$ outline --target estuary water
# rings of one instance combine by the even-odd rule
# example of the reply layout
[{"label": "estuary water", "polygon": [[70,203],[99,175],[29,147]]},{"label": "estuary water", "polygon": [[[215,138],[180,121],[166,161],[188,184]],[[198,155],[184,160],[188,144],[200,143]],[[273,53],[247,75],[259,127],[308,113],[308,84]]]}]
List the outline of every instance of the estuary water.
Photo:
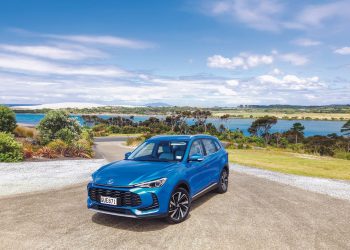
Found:
[{"label": "estuary water", "polygon": [[[272,132],[282,132],[287,130],[291,127],[293,123],[298,122],[302,123],[305,128],[305,136],[322,135],[327,135],[333,133],[341,134],[340,131],[342,126],[344,125],[345,121],[328,121],[306,120],[279,120],[277,124],[272,127]],[[243,131],[246,135],[250,134],[247,131],[254,119],[236,119],[232,118],[225,122],[225,126],[232,130],[239,129]],[[43,114],[33,114],[19,113],[15,115],[18,123],[33,125],[37,125],[40,121],[45,115]],[[134,120],[135,122],[147,120],[150,116],[134,116]],[[217,126],[223,123],[220,119],[210,118],[207,122],[211,122]],[[83,125],[83,121],[80,115],[72,116],[76,118]],[[107,115],[100,115],[101,118],[108,118],[113,116]],[[188,123],[193,125],[193,120],[189,118]],[[159,119],[163,118],[163,116],[157,116]],[[125,116],[123,117],[129,118],[129,116]]]}]

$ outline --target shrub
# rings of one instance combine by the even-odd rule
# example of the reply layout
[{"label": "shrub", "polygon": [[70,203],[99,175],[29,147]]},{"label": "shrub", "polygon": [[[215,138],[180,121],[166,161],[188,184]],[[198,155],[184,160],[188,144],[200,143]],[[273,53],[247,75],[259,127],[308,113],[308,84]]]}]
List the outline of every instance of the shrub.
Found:
[{"label": "shrub", "polygon": [[83,139],[87,141],[90,145],[90,147],[93,143],[93,134],[91,129],[83,129],[81,135],[80,134],[81,139]]},{"label": "shrub", "polygon": [[67,156],[74,157],[92,158],[93,156],[93,151],[90,144],[87,140],[84,139],[80,139],[69,146],[67,150]]},{"label": "shrub", "polygon": [[54,140],[47,145],[47,147],[51,149],[57,154],[63,156],[65,156],[66,151],[68,147],[68,146],[64,141],[60,139],[55,139],[57,140]]},{"label": "shrub", "polygon": [[72,143],[73,141],[78,139],[79,138],[79,134],[75,131],[68,128],[64,128],[60,130],[56,133],[56,138],[68,143]]},{"label": "shrub", "polygon": [[14,131],[14,133],[17,137],[32,138],[36,137],[37,133],[36,129],[34,128],[27,127],[21,126],[17,126]]},{"label": "shrub", "polygon": [[15,162],[23,160],[23,157],[22,144],[18,143],[11,134],[0,132],[0,162]]},{"label": "shrub", "polygon": [[334,156],[336,158],[350,160],[350,152],[347,152],[343,150],[336,150]]},{"label": "shrub", "polygon": [[31,144],[26,143],[24,144],[23,145],[23,155],[25,159],[28,159],[33,158],[34,154],[35,155],[33,147]]},{"label": "shrub", "polygon": [[35,151],[35,156],[47,158],[57,158],[57,156],[56,152],[52,149],[46,146],[45,146],[41,148],[36,152]]},{"label": "shrub", "polygon": [[40,133],[41,144],[46,144],[55,139],[59,138],[65,140],[71,141],[75,139],[79,136],[81,132],[81,128],[77,120],[73,118],[69,117],[68,113],[61,111],[49,111],[45,117],[41,120],[38,126],[38,129]]},{"label": "shrub", "polygon": [[5,132],[12,133],[13,131],[16,127],[16,120],[15,113],[9,108],[5,106],[0,106],[0,132]]},{"label": "shrub", "polygon": [[126,142],[126,145],[135,147],[136,146],[137,146],[143,142],[146,138],[142,136],[137,136],[139,137],[129,137]]}]

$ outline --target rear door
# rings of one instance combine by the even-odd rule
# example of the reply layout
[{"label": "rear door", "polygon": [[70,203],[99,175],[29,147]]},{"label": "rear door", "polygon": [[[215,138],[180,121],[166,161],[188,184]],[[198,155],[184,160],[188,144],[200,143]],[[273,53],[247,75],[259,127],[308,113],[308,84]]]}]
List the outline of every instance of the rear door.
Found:
[{"label": "rear door", "polygon": [[206,139],[202,139],[202,141],[204,148],[206,156],[206,160],[207,176],[208,185],[213,184],[211,183],[216,183],[219,179],[220,172],[222,163],[221,162],[221,157],[219,152],[218,151],[219,149],[216,144],[214,140],[209,138],[204,138]]},{"label": "rear door", "polygon": [[[206,187],[208,181],[207,180],[207,168],[206,159],[202,160],[204,161],[197,162],[199,161],[188,162],[188,178],[191,188],[191,194],[192,196],[199,192]],[[203,146],[200,139],[196,139],[198,140],[194,140],[190,146],[189,158],[193,155],[198,153],[203,155],[204,156],[205,154]]]}]

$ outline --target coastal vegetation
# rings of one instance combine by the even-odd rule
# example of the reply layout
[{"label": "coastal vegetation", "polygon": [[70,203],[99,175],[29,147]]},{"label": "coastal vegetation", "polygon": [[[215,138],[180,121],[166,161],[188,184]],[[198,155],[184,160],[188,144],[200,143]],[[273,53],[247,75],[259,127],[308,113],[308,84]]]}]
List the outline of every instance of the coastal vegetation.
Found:
[{"label": "coastal vegetation", "polygon": [[14,162],[26,159],[54,158],[63,157],[76,157],[89,158],[93,157],[93,152],[92,147],[93,143],[92,134],[89,128],[82,128],[80,124],[67,113],[63,111],[49,111],[36,128],[31,128],[17,125],[13,111],[6,107],[0,106],[0,162]]},{"label": "coastal vegetation", "polygon": [[[269,116],[265,116],[254,120],[248,130],[250,134],[249,136],[244,135],[239,129],[235,130],[229,130],[225,124],[229,115],[224,115],[219,118],[223,123],[219,126],[215,126],[206,119],[211,116],[210,111],[195,110],[193,111],[176,112],[162,119],[153,117],[141,122],[134,122],[132,116],[128,118],[124,117],[113,117],[104,119],[95,115],[91,116],[87,115],[83,115],[84,124],[92,127],[92,132],[94,136],[106,136],[121,133],[123,134],[142,133],[143,135],[136,138],[131,138],[126,142],[130,145],[134,145],[155,134],[192,134],[205,133],[217,136],[221,140],[226,142],[228,148],[235,149],[262,149],[271,148],[290,152],[303,153],[322,156],[327,156],[350,160],[350,138],[345,136],[340,136],[336,134],[330,134],[326,136],[319,135],[306,137],[304,135],[305,128],[302,124],[297,122],[293,124],[291,128],[283,132],[278,132],[272,133],[271,129],[278,121],[277,117]],[[192,126],[186,121],[193,120]],[[342,130],[347,129],[347,122]]]},{"label": "coastal vegetation", "polygon": [[[315,106],[278,105],[270,105],[266,106],[262,105],[241,105],[237,107],[229,107],[227,108],[223,107],[201,108],[199,109],[203,111],[208,111],[211,113],[211,117],[220,117],[227,114],[229,118],[257,119],[267,115],[268,116],[274,116],[279,119],[288,120],[343,120],[345,121],[350,120],[350,105],[337,105]],[[86,108],[79,108],[81,109],[74,108],[62,109],[71,114],[86,114],[90,115],[109,114],[138,115],[144,115],[148,116],[161,115],[167,116],[177,112],[192,111],[198,110],[198,108],[185,106],[181,107],[176,106],[156,107],[134,107],[112,106],[102,106],[104,107]],[[35,110],[31,109],[17,109],[13,107],[16,113],[46,113],[50,111],[49,109],[39,109]]]}]

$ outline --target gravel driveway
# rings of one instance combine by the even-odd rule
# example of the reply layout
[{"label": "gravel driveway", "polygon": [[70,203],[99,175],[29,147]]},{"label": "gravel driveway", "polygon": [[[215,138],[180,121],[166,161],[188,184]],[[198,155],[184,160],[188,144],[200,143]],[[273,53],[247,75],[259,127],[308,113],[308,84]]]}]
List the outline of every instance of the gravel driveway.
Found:
[{"label": "gravel driveway", "polygon": [[[282,175],[267,171],[234,166],[229,179],[230,185],[227,193],[221,195],[212,192],[193,202],[190,216],[185,222],[175,225],[169,225],[162,220],[137,220],[94,213],[86,209],[86,186],[88,175],[84,172],[83,177],[71,177],[78,172],[71,172],[69,177],[78,180],[86,178],[84,183],[52,191],[44,191],[0,197],[0,249],[150,249],[350,249],[350,202],[345,199],[334,198],[328,195],[307,191],[309,185],[295,177]],[[120,159],[125,152],[131,150],[113,142],[100,142],[95,146],[108,160]],[[43,180],[41,185],[45,185],[46,180],[55,181],[54,171],[46,172],[43,165],[39,177]],[[20,175],[19,180],[26,181],[26,174]],[[83,171],[89,171],[84,163]],[[16,180],[16,174],[11,174],[15,180]],[[32,179],[37,177],[29,175]],[[95,166],[91,166],[92,172]]]},{"label": "gravel driveway", "polygon": [[46,191],[52,189],[58,189],[70,185],[85,182],[90,178],[91,173],[108,162],[103,159],[94,159],[92,160],[64,160],[37,162],[7,163],[0,163],[0,197],[15,194],[37,191]]}]

